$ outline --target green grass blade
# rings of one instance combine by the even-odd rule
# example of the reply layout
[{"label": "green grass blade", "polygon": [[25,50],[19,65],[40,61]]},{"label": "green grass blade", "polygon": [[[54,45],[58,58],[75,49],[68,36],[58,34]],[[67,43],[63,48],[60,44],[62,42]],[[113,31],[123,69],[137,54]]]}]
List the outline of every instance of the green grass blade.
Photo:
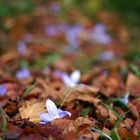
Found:
[{"label": "green grass blade", "polygon": [[115,121],[115,127],[117,128],[120,122],[121,122],[125,123],[124,122],[123,120],[125,116],[128,112],[129,111],[125,112],[121,115],[117,121],[116,123]]},{"label": "green grass blade", "polygon": [[114,140],[121,140],[121,139],[118,133],[117,129],[113,129],[111,132],[111,138]]},{"label": "green grass blade", "polygon": [[90,129],[99,133],[103,136],[109,139],[110,140],[115,140],[113,139],[105,133],[100,130],[93,127],[93,128]]},{"label": "green grass blade", "polygon": [[113,110],[114,109],[105,103],[103,103],[103,105],[113,112],[115,116],[119,119],[120,117],[117,112]]},{"label": "green grass blade", "polygon": [[83,116],[87,116],[93,108],[92,107],[88,107],[84,109],[84,110],[79,114]]},{"label": "green grass blade", "polygon": [[0,107],[0,111],[2,115],[3,124],[2,127],[2,131],[5,132],[7,131],[7,121],[5,115],[5,113],[1,106]]},{"label": "green grass blade", "polygon": [[26,95],[30,93],[37,84],[36,83],[28,87],[22,95],[21,98],[22,101],[23,99]]},{"label": "green grass blade", "polygon": [[63,99],[60,105],[60,107],[62,107],[66,99],[77,87],[77,86],[73,88],[68,88],[68,89],[64,94],[64,95]]}]

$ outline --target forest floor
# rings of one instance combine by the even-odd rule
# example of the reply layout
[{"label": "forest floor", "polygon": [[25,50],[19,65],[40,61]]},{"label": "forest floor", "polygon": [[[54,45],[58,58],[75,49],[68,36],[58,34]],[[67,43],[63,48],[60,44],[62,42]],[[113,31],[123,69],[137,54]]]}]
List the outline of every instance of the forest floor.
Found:
[{"label": "forest floor", "polygon": [[51,2],[43,5],[39,5],[31,14],[24,14],[19,17],[5,18],[4,25],[10,31],[8,34],[0,33],[1,40],[4,44],[0,51],[0,139],[11,140],[96,140],[140,140],[140,61],[138,58],[138,52],[130,50],[130,44],[131,34],[128,29],[121,21],[117,15],[106,11],[102,11],[96,15],[96,19],[89,18],[83,14],[78,9],[74,8],[70,11],[63,11],[59,2]]}]

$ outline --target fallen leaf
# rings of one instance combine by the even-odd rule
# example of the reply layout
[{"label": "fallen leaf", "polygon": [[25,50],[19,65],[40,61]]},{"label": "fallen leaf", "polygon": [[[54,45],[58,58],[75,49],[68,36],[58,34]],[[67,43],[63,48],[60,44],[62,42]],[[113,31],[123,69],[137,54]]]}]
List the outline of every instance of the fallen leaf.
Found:
[{"label": "fallen leaf", "polygon": [[126,85],[127,89],[128,90],[132,89],[136,84],[140,84],[140,79],[133,74],[134,73],[129,73],[127,77]]},{"label": "fallen leaf", "polygon": [[32,101],[25,101],[25,104],[24,102],[20,108],[19,107],[19,112],[20,114],[22,119],[28,119],[29,117],[29,121],[34,122],[36,123],[41,121],[40,117],[39,119],[39,114],[45,112],[46,112],[45,101],[44,102],[42,101],[43,102],[38,102],[34,100],[30,100]]},{"label": "fallen leaf", "polygon": [[[73,90],[71,93],[70,92],[68,96],[66,95],[64,95],[64,97],[67,96],[65,99],[66,102],[70,102],[76,100],[80,100],[88,102],[94,104],[95,106],[99,104],[101,101],[99,98],[95,97],[96,96],[98,91],[99,91],[99,88],[94,87],[90,86],[86,86],[85,88],[76,88],[74,92]],[[63,98],[62,99],[63,101]]]}]

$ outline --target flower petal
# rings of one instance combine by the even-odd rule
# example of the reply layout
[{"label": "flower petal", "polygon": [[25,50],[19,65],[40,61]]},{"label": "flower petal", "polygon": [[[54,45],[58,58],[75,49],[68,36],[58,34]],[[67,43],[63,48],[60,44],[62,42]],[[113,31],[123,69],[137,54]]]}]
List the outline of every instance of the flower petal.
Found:
[{"label": "flower petal", "polygon": [[80,71],[79,70],[75,70],[71,75],[71,77],[70,75],[72,82],[73,80],[73,83],[77,84],[79,82],[81,75]]},{"label": "flower petal", "polygon": [[30,71],[26,68],[22,68],[21,70],[17,71],[16,76],[18,80],[22,80],[30,77],[31,76]]},{"label": "flower petal", "polygon": [[62,79],[65,85],[70,87],[74,87],[75,86],[75,82],[74,84],[73,82],[68,74],[64,73],[63,75],[62,73]]},{"label": "flower petal", "polygon": [[43,125],[47,123],[48,122],[44,122],[42,121],[37,124]]},{"label": "flower petal", "polygon": [[20,55],[25,55],[27,52],[27,48],[26,44],[22,41],[18,43],[17,48]]},{"label": "flower petal", "polygon": [[7,88],[6,85],[2,84],[1,86],[0,84],[0,96],[5,96],[7,92]]},{"label": "flower petal", "polygon": [[62,118],[66,116],[69,116],[70,118],[71,114],[71,113],[67,111],[64,111],[59,108],[58,109],[59,117]]},{"label": "flower petal", "polygon": [[50,113],[43,113],[39,114],[40,119],[45,122],[50,122],[54,119],[48,114]]},{"label": "flower petal", "polygon": [[52,116],[52,120],[53,119],[59,118],[59,116],[57,108],[54,102],[49,99],[47,99],[46,102],[46,106],[48,113],[50,116],[51,118]]},{"label": "flower petal", "polygon": [[126,105],[128,105],[129,101],[129,93],[126,93],[122,100],[122,102]]}]

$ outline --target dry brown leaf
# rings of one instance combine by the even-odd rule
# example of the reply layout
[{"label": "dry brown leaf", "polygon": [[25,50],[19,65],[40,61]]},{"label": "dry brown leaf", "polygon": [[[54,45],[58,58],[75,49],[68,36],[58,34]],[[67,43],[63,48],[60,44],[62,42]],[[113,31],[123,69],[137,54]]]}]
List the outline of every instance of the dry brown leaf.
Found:
[{"label": "dry brown leaf", "polygon": [[137,118],[137,122],[136,120],[133,130],[133,131],[135,135],[138,135],[138,131],[140,130],[140,117],[138,120]]},{"label": "dry brown leaf", "polygon": [[107,119],[109,115],[109,112],[107,108],[102,105],[99,105],[95,108],[97,108],[96,111],[96,116],[98,116],[98,118]]},{"label": "dry brown leaf", "polygon": [[19,108],[19,111],[22,119],[29,118],[29,121],[35,122],[36,123],[42,120],[39,118],[39,114],[45,112],[46,112],[45,104],[45,100],[44,102],[38,102],[34,100],[31,101],[27,101],[23,104],[21,108]]},{"label": "dry brown leaf", "polygon": [[60,59],[62,60],[58,60],[54,62],[53,62],[52,66],[55,70],[56,69],[63,71],[68,71],[73,69],[73,67],[70,63],[69,61],[65,60]]},{"label": "dry brown leaf", "polygon": [[92,127],[94,127],[95,123],[95,120],[91,120],[90,118],[86,117],[81,117],[77,118],[74,122],[74,125],[76,128],[77,133],[78,131],[79,136],[89,139],[93,139],[94,137],[94,132],[89,129]]},{"label": "dry brown leaf", "polygon": [[138,137],[131,132],[126,129],[127,128],[120,127],[118,130],[118,131],[120,135],[122,140],[125,139],[127,138],[125,137],[128,137],[132,140],[138,140]]},{"label": "dry brown leaf", "polygon": [[131,129],[134,124],[134,121],[130,118],[126,118],[124,121],[125,124],[128,129]]},{"label": "dry brown leaf", "polygon": [[135,104],[129,103],[129,108],[133,115],[137,118],[139,118],[140,116],[138,111],[140,111],[136,109],[138,108],[134,105]]},{"label": "dry brown leaf", "polygon": [[69,125],[65,125],[64,129],[62,130],[64,130],[63,133],[66,134],[70,132],[74,132],[72,131],[76,132],[79,136],[91,137],[89,138],[93,137],[93,133],[92,135],[93,132],[89,129],[95,125],[95,120],[91,119],[87,117],[79,117],[74,121],[69,121]]},{"label": "dry brown leaf", "polygon": [[82,88],[78,88],[73,92],[70,93],[65,99],[66,102],[70,102],[75,100],[79,100],[86,101],[95,105],[96,106],[99,102],[100,104],[100,99],[95,97],[96,96],[98,91],[99,91],[99,88],[87,86],[88,87]]},{"label": "dry brown leaf", "polygon": [[140,84],[140,79],[133,74],[134,73],[129,73],[127,78],[126,85],[126,86],[128,90],[132,88],[134,88],[132,87],[138,84]]},{"label": "dry brown leaf", "polygon": [[114,124],[117,120],[117,118],[114,113],[110,110],[109,111],[109,121],[113,126]]},{"label": "dry brown leaf", "polygon": [[113,95],[116,95],[116,91],[117,91],[117,95],[120,96],[118,95],[122,93],[122,86],[121,88],[122,83],[119,78],[118,76],[112,76],[114,75],[110,76],[104,81],[103,85],[102,92],[105,96],[109,97]]},{"label": "dry brown leaf", "polygon": [[71,132],[76,132],[74,133],[80,136],[93,138],[93,134],[92,134],[93,132],[89,129],[95,125],[95,120],[91,119],[87,117],[79,117],[75,120],[69,120],[64,118],[62,119],[56,119],[51,122],[51,124],[57,126],[57,129],[58,127],[61,131],[62,129],[62,134],[65,135],[66,135]]},{"label": "dry brown leaf", "polygon": [[6,63],[7,62],[14,60],[16,60],[19,56],[17,52],[15,51],[17,50],[12,50],[6,53],[1,56],[1,60]]},{"label": "dry brown leaf", "polygon": [[50,87],[46,81],[42,79],[38,78],[37,77],[37,81],[36,79],[38,85],[43,88],[42,92],[43,91],[41,95],[40,96],[41,98],[46,99],[47,97],[51,97],[55,100],[57,100],[62,96],[63,96],[62,92],[60,91],[58,91],[52,87]]},{"label": "dry brown leaf", "polygon": [[139,95],[140,91],[140,83],[135,85],[131,88],[130,92],[131,90],[130,94],[131,92],[131,95],[138,98],[139,96],[140,98],[140,93]]}]

